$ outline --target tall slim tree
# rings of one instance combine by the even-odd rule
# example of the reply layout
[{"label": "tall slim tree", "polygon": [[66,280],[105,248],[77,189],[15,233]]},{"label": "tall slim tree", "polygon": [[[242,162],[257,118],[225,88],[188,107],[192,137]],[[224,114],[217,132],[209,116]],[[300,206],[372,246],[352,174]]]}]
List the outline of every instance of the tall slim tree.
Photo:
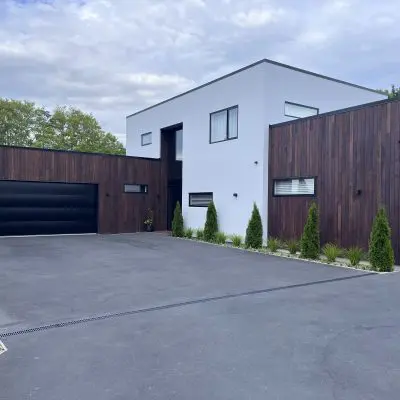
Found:
[{"label": "tall slim tree", "polygon": [[388,272],[393,270],[394,262],[394,254],[391,242],[391,230],[385,209],[381,207],[378,212],[373,223],[369,245],[369,260],[373,270],[384,272]]},{"label": "tall slim tree", "polygon": [[309,209],[307,221],[304,228],[303,234],[301,238],[301,255],[306,258],[313,259],[318,259],[320,252],[320,245],[319,222],[319,215],[317,205],[313,202]]},{"label": "tall slim tree", "polygon": [[262,247],[263,237],[263,231],[262,220],[257,206],[254,202],[252,213],[246,230],[245,243],[246,248],[252,248],[257,249]]}]

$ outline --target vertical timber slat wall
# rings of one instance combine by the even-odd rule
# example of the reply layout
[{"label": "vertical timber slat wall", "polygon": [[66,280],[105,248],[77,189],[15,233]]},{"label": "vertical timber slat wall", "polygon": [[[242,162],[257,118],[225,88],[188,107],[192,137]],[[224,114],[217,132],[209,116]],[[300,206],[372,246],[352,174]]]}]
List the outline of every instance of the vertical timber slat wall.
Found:
[{"label": "vertical timber slat wall", "polygon": [[[122,233],[142,231],[144,219],[149,208],[154,211],[154,224],[156,230],[166,230],[166,197],[163,180],[162,165],[161,160],[153,159],[58,151],[0,146],[0,180],[8,180],[42,182],[85,183],[98,185],[98,233]],[[148,194],[124,193],[124,184],[136,184],[148,184]]]},{"label": "vertical timber slat wall", "polygon": [[[387,101],[319,116],[277,125],[270,127],[269,170],[269,200],[268,227],[269,235],[287,239],[300,237],[307,217],[308,207],[314,199],[318,203],[320,214],[321,243],[332,242],[344,247],[357,245],[367,249],[369,236],[374,217],[380,204],[384,205],[388,214],[392,230],[392,242],[396,257],[396,262],[400,262],[400,101]],[[316,197],[274,197],[272,192],[273,178],[316,176]]]}]

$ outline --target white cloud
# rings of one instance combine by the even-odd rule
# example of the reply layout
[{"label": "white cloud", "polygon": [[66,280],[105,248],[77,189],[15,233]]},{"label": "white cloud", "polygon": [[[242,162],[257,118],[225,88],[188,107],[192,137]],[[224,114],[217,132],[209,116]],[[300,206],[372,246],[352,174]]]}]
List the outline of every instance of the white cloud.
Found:
[{"label": "white cloud", "polygon": [[280,9],[251,9],[245,12],[241,11],[234,15],[232,19],[233,23],[243,28],[250,28],[259,27],[264,25],[268,23],[275,22],[279,21],[285,14],[284,10],[279,8]]},{"label": "white cloud", "polygon": [[391,83],[400,84],[399,70],[400,54],[396,52],[400,38],[400,31],[396,29],[400,14],[397,0],[378,2],[371,0],[251,0],[86,0],[0,0],[0,94],[5,97],[33,100],[49,107],[57,105],[73,105],[93,113],[106,129],[123,138],[125,130],[125,116],[206,81],[265,57],[372,87],[388,87]]}]

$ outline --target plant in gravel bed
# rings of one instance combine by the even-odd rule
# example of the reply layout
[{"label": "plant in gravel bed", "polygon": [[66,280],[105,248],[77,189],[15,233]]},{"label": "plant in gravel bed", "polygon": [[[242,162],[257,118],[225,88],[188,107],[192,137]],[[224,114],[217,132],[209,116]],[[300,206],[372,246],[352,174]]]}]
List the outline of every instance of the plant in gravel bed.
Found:
[{"label": "plant in gravel bed", "polygon": [[305,258],[314,259],[318,259],[320,252],[320,246],[319,223],[319,215],[317,205],[313,202],[309,209],[307,221],[304,228],[303,234],[301,238],[301,256]]},{"label": "plant in gravel bed", "polygon": [[340,248],[334,244],[331,243],[327,243],[323,248],[323,253],[326,257],[328,262],[335,262],[337,258],[340,254]]},{"label": "plant in gravel bed", "polygon": [[217,232],[215,235],[215,243],[220,244],[225,244],[227,239],[227,235],[223,232]]},{"label": "plant in gravel bed", "polygon": [[276,252],[279,248],[280,247],[280,243],[279,239],[271,237],[272,238],[268,238],[267,243],[267,249],[272,252]]},{"label": "plant in gravel bed", "polygon": [[192,228],[188,228],[186,229],[185,229],[184,233],[184,237],[190,239],[194,238],[193,237],[194,232]]},{"label": "plant in gravel bed", "polygon": [[204,238],[204,230],[202,229],[197,229],[196,232],[196,239],[201,240],[205,239]]},{"label": "plant in gravel bed", "polygon": [[385,210],[382,206],[378,212],[373,223],[369,244],[369,260],[373,270],[383,272],[388,272],[393,271],[394,261],[394,254],[391,242],[391,231]]},{"label": "plant in gravel bed", "polygon": [[240,235],[233,235],[231,236],[232,244],[235,247],[241,247],[243,239],[242,238]]},{"label": "plant in gravel bed", "polygon": [[184,223],[181,209],[179,201],[178,203],[177,201],[172,222],[172,236],[177,237],[183,237],[184,235]]},{"label": "plant in gravel bed", "polygon": [[251,217],[248,223],[247,230],[246,228],[245,244],[246,248],[251,248],[258,249],[262,247],[263,239],[263,229],[261,217],[256,203],[254,203]]},{"label": "plant in gravel bed", "polygon": [[363,255],[363,251],[361,248],[357,247],[352,247],[347,250],[346,255],[350,262],[350,265],[354,267],[358,265],[359,265]]},{"label": "plant in gravel bed", "polygon": [[211,242],[215,240],[215,236],[218,231],[218,223],[217,212],[215,206],[213,202],[210,202],[208,206],[206,217],[206,220],[204,230],[204,240]]},{"label": "plant in gravel bed", "polygon": [[300,247],[299,241],[294,239],[290,239],[292,240],[287,241],[287,247],[289,251],[290,254],[294,255],[299,251]]}]

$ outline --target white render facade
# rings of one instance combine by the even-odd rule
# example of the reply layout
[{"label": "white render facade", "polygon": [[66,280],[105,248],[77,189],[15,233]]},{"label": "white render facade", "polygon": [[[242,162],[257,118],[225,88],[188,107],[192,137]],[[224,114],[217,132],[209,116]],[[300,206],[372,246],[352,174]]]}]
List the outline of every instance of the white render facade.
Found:
[{"label": "white render facade", "polygon": [[[268,60],[263,60],[161,103],[128,116],[126,121],[127,145],[127,155],[154,158],[161,158],[161,129],[178,124],[183,124],[182,165],[182,209],[186,227],[203,228],[207,207],[194,207],[189,205],[189,193],[211,193],[218,212],[220,229],[226,233],[244,235],[254,202],[258,205],[262,216],[265,236],[267,231],[268,189],[268,149],[269,125],[294,119],[284,114],[292,114],[291,105],[286,103],[292,103],[295,111],[302,113],[315,112],[323,113],[375,101],[382,100],[388,97],[375,91]],[[210,136],[220,138],[214,117],[211,124],[211,113],[237,106],[237,131],[234,122],[230,124],[234,131],[226,133],[237,138],[210,143]],[[236,117],[236,110],[231,115],[233,122]]]}]

